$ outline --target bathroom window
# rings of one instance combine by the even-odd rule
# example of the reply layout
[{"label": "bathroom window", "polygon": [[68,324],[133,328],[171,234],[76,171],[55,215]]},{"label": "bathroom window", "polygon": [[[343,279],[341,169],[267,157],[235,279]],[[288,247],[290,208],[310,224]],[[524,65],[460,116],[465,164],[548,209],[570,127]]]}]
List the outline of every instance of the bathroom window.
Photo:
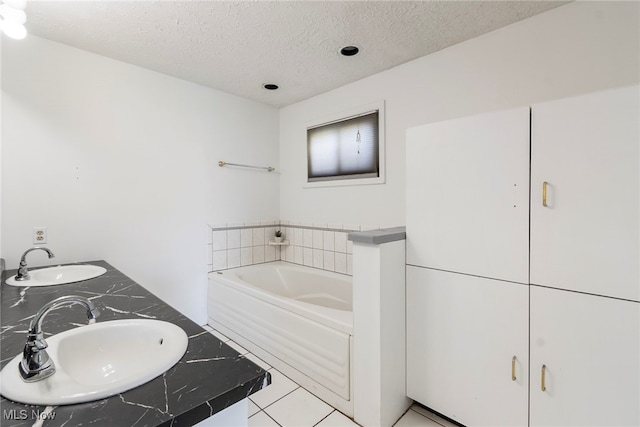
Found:
[{"label": "bathroom window", "polygon": [[383,142],[384,128],[382,124],[384,112],[382,106],[376,105],[374,109],[361,110],[356,114],[345,116],[335,120],[325,122],[307,128],[307,187],[342,185],[375,184],[384,182]]}]

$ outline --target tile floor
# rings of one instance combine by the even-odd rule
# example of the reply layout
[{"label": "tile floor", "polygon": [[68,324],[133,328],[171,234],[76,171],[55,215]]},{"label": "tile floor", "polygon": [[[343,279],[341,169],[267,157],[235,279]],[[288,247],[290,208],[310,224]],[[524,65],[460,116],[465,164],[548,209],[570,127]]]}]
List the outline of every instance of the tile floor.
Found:
[{"label": "tile floor", "polygon": [[[270,372],[272,376],[272,384],[266,388],[250,396],[249,401],[249,427],[258,427],[354,427],[358,424],[309,392],[281,373],[274,368],[219,332],[206,325],[207,330],[243,355]],[[459,427],[454,424],[434,414],[415,403],[398,421],[394,427]]]}]

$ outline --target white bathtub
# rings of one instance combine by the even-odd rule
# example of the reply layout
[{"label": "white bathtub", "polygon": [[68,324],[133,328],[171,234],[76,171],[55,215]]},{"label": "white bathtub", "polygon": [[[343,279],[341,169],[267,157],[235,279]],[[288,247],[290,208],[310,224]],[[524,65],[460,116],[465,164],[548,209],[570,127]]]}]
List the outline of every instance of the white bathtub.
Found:
[{"label": "white bathtub", "polygon": [[315,393],[321,398],[349,415],[353,415],[351,369],[351,356],[353,323],[352,302],[352,279],[348,276],[284,262],[274,262],[209,273],[208,315],[210,324]]}]

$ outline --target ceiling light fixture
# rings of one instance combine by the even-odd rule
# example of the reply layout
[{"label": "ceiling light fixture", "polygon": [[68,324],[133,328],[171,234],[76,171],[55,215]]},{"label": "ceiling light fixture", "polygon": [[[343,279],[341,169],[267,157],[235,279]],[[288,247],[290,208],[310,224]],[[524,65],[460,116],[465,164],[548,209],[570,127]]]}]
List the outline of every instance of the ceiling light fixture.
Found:
[{"label": "ceiling light fixture", "polygon": [[26,14],[24,10],[26,6],[26,0],[2,0],[0,7],[0,30],[9,37],[15,39],[25,39],[27,32],[24,25],[26,21]]},{"label": "ceiling light fixture", "polygon": [[346,46],[341,49],[340,52],[343,56],[352,56],[356,55],[359,51],[359,48],[355,46]]},{"label": "ceiling light fixture", "polygon": [[267,84],[263,84],[263,88],[267,89],[268,90],[276,90],[280,87],[278,85],[270,83],[265,83]]}]

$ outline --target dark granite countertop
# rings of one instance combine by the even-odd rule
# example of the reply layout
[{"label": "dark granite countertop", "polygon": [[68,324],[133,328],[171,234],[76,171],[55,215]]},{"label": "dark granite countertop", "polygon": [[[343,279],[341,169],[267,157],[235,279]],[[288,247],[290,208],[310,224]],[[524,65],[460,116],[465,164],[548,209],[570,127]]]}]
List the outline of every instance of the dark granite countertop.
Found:
[{"label": "dark granite countertop", "polygon": [[[164,374],[141,386],[109,398],[80,404],[57,406],[49,409],[56,416],[43,422],[44,427],[89,425],[98,426],[191,426],[232,405],[268,385],[271,381],[270,374],[219,340],[214,336],[104,261],[93,261],[85,263],[105,267],[108,271],[98,278],[71,284],[41,287],[17,287],[6,285],[3,278],[1,287],[0,344],[0,367],[3,367],[23,349],[30,320],[45,303],[64,295],[79,295],[89,298],[101,312],[98,322],[128,318],[139,318],[164,320],[180,326],[189,336],[188,348],[182,359]],[[42,324],[46,337],[87,323],[86,312],[76,305],[61,308],[49,313]],[[38,420],[31,417],[32,411],[44,411],[45,407],[22,405],[0,397],[1,426],[32,426]],[[11,277],[16,270],[5,271],[5,278]],[[151,357],[154,355],[131,355],[135,357]],[[20,421],[20,414],[27,414]]]}]

